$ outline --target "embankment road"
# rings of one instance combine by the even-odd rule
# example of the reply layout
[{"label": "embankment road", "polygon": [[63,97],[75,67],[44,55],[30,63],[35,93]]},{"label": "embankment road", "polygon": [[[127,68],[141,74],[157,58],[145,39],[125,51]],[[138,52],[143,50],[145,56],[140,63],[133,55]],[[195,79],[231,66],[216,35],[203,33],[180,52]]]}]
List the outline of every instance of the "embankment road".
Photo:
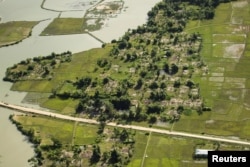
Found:
[{"label": "embankment road", "polygon": [[[132,125],[123,125],[111,122],[108,122],[107,125],[110,126],[131,129],[142,131],[151,132],[169,135],[174,136],[185,137],[190,138],[194,138],[206,140],[222,142],[234,144],[246,145],[250,145],[250,141],[234,139],[230,139],[225,137],[212,136],[199,134],[195,134],[183,132],[172,131],[154,128],[148,127],[144,127]],[[52,113],[52,112],[35,109],[22,106],[10,104],[5,102],[0,102],[0,106],[3,107],[22,112],[26,113],[35,114],[46,116],[67,120],[80,122],[84,123],[95,124],[99,124],[99,122],[95,120],[82,118],[74,117],[56,113]]]}]

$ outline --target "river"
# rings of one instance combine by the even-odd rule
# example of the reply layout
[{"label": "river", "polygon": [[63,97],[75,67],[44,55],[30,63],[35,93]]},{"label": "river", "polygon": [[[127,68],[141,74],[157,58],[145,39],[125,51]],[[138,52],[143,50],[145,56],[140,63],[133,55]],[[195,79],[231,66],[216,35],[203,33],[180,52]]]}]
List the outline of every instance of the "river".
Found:
[{"label": "river", "polygon": [[[56,17],[60,14],[64,16],[70,15],[69,12],[74,12],[74,17],[81,17],[85,13],[87,8],[79,8],[79,5],[69,5],[72,1],[76,4],[88,2],[91,0],[61,0],[62,5],[57,4],[50,0],[45,1],[44,6],[50,10],[45,10],[41,8],[42,0],[0,0],[0,23],[11,21],[21,21],[25,20],[30,21],[42,21],[37,25],[35,26],[30,37],[15,45],[7,47],[0,48],[0,88],[0,101],[4,101],[15,104],[20,104],[32,107],[39,108],[39,106],[32,106],[28,104],[22,104],[22,100],[27,93],[10,91],[11,83],[3,82],[1,78],[3,78],[7,67],[26,59],[42,55],[49,55],[51,52],[60,53],[68,50],[74,53],[86,50],[93,48],[100,47],[101,43],[92,37],[86,34],[53,36],[39,36],[43,29]],[[7,109],[0,108],[0,159],[0,167],[23,167],[30,166],[27,160],[33,156],[34,152],[32,146],[21,133],[17,131],[15,126],[8,120],[9,115],[14,112]],[[92,33],[96,36],[106,42],[119,38],[129,28],[134,28],[146,22],[146,13],[160,0],[125,0],[123,5],[127,8],[120,13],[117,17],[106,20],[104,27],[100,30]],[[57,10],[62,10],[57,7],[64,7],[62,13],[55,11]],[[59,4],[61,2],[57,0]]]}]

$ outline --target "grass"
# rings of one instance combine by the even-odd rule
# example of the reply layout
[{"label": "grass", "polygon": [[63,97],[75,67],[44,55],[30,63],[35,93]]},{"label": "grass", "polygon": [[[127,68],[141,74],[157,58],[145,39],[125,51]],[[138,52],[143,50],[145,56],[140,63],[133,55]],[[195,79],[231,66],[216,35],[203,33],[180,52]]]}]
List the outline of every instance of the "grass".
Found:
[{"label": "grass", "polygon": [[75,108],[78,103],[78,101],[77,100],[69,99],[64,99],[54,98],[49,100],[48,100],[41,104],[43,105],[40,106],[47,108],[49,108],[56,111],[56,112],[60,112],[61,114],[70,115],[75,114]]},{"label": "grass", "polygon": [[12,22],[2,23],[0,25],[0,47],[3,46],[13,44],[18,42],[28,37],[31,34],[32,28],[39,22],[35,21],[14,21],[16,22]]},{"label": "grass", "polygon": [[[216,149],[216,142],[212,142],[196,139],[185,138],[177,137],[171,137],[167,135],[152,133],[150,134],[150,138],[145,132],[139,131],[135,131],[135,138],[134,153],[127,167],[136,167],[141,166],[143,154],[146,153],[147,157],[145,157],[144,163],[144,167],[151,166],[157,167],[166,166],[174,167],[179,166],[199,166],[203,167],[207,166],[206,161],[200,161],[204,163],[197,163],[193,158],[193,153],[195,150],[195,148],[212,149]],[[95,140],[97,136],[98,127],[95,125],[79,123],[56,119],[51,117],[36,116],[22,115],[15,115],[14,119],[15,119],[23,125],[24,129],[34,129],[36,136],[42,139],[42,145],[52,144],[51,138],[55,138],[62,142],[65,147],[71,146],[72,142],[74,145],[85,146],[95,144]],[[236,131],[240,132],[234,122],[226,121],[217,121],[216,123],[211,125],[207,125],[207,128],[213,129],[215,125],[216,127],[221,126],[225,129],[230,129],[231,132]],[[240,150],[247,148],[236,145],[221,144],[220,150]],[[107,142],[106,140],[102,140],[99,144],[102,151],[110,150],[112,146],[112,142]],[[249,132],[249,122],[245,121],[241,123],[243,129],[246,130],[242,136],[247,136]],[[224,134],[229,132],[219,129],[218,132]],[[112,127],[105,127],[106,130],[112,131]],[[148,146],[146,146],[148,141]]]},{"label": "grass", "polygon": [[[73,139],[76,146],[77,145],[92,144],[94,143],[97,136],[97,130],[98,130],[97,126],[93,125],[79,123],[75,125],[75,123],[73,122],[56,119],[47,117],[37,116],[33,117],[29,116],[15,116],[18,121],[19,122],[23,125],[25,129],[29,129],[31,128],[35,130],[35,134],[41,138],[42,140],[42,144],[50,144],[51,142],[50,138],[55,138],[62,142],[64,144],[69,144],[71,145]],[[75,137],[73,138],[73,133],[75,130]]]},{"label": "grass", "polygon": [[96,133],[98,129],[97,126],[93,125],[79,124],[78,124],[76,128],[75,135],[74,144],[77,145],[92,144],[94,143],[97,136],[97,133]]},{"label": "grass", "polygon": [[214,34],[213,37],[213,43],[224,43],[222,42],[229,43],[245,43],[246,36],[244,35],[246,34]]},{"label": "grass", "polygon": [[42,92],[46,93],[51,92],[52,88],[51,84],[54,84],[48,80],[28,80],[24,81],[16,82],[17,83],[13,84],[11,90],[16,90],[30,92]]},{"label": "grass", "polygon": [[[249,68],[248,68],[250,60],[249,51],[249,44],[250,38],[248,32],[240,28],[241,24],[232,24],[231,16],[240,18],[243,20],[242,24],[248,24],[249,16],[249,5],[241,8],[233,8],[229,2],[225,4],[221,4],[216,10],[215,19],[208,21],[201,21],[200,24],[193,21],[188,24],[186,28],[187,32],[198,32],[202,35],[203,41],[203,47],[201,51],[201,55],[209,70],[207,75],[202,76],[199,74],[193,76],[194,81],[199,83],[201,94],[204,99],[205,105],[206,105],[212,108],[212,112],[207,112],[200,117],[193,115],[186,117],[182,117],[181,121],[176,122],[173,129],[175,130],[199,133],[203,131],[208,134],[228,136],[237,136],[243,138],[249,139],[250,135],[248,132],[250,127],[249,100]],[[246,44],[242,55],[238,56],[233,54],[228,57],[229,53],[225,50],[234,46],[240,46],[237,44]],[[214,123],[206,123],[210,120]],[[242,54],[238,52],[237,54]]]},{"label": "grass", "polygon": [[83,33],[83,25],[84,19],[80,18],[55,18],[49,25],[49,26],[45,28],[45,30],[40,34],[43,35],[59,35],[74,34],[78,34]]},{"label": "grass", "polygon": [[143,156],[144,156],[144,152],[146,145],[148,137],[148,136],[145,135],[145,132],[143,132],[137,131],[135,138],[136,143],[135,144],[135,151],[130,163],[129,162],[128,167],[137,167],[141,165]]},{"label": "grass", "polygon": [[54,121],[54,119],[53,118],[43,117],[38,117],[22,116],[18,116],[17,118],[20,123],[23,124],[25,129],[33,129],[35,130],[35,134],[41,138],[42,140],[41,144],[47,144],[51,143],[51,138],[55,138],[61,141],[62,141],[63,144],[71,144],[72,138],[72,134],[74,126],[74,124],[75,123],[61,120]]},{"label": "grass", "polygon": [[[101,19],[97,19],[81,18],[55,18],[43,31],[41,34],[42,36],[51,35],[63,35],[76,34],[80,34],[85,33],[88,31],[95,31],[101,29],[102,24],[103,24]],[[91,20],[95,21],[94,22],[93,24],[89,24],[87,23]]]},{"label": "grass", "polygon": [[[243,127],[242,122],[234,121],[230,121],[216,120],[214,123],[206,125],[206,129],[205,133],[208,134],[212,134],[222,136],[240,136],[241,131],[242,127]],[[215,128],[216,130],[216,131],[214,130]]]},{"label": "grass", "polygon": [[193,161],[192,156],[194,149],[195,143],[191,140],[187,140],[183,138],[173,138],[163,135],[152,133],[150,137],[150,138],[146,152],[147,157],[145,158],[144,165],[145,167],[152,166],[156,167],[165,166],[171,166],[175,167],[176,166],[180,166],[181,162],[186,160],[189,161]]},{"label": "grass", "polygon": [[[98,59],[103,58],[111,58],[107,55],[112,47],[107,46],[104,48],[99,48],[93,49],[75,54],[72,57],[72,61],[69,63],[61,64],[60,68],[55,69],[55,76],[50,80],[45,79],[43,80],[31,80],[21,81],[14,83],[11,89],[14,90],[30,92],[45,93],[49,93],[61,83],[66,80],[76,80],[76,78],[80,78],[83,76],[88,76],[90,72],[94,71],[94,68]],[[48,98],[47,101],[43,101],[41,105],[43,107],[49,108],[60,112],[66,114],[72,114],[75,110],[75,106],[78,102],[70,99],[69,100],[57,99],[52,99]],[[72,85],[66,83],[62,85],[61,92],[66,91],[72,89]],[[102,73],[101,72],[91,74],[92,79],[99,77],[98,73]],[[37,96],[32,100],[36,100]],[[84,59],[86,61],[81,61]],[[120,75],[116,76],[120,77]]]}]

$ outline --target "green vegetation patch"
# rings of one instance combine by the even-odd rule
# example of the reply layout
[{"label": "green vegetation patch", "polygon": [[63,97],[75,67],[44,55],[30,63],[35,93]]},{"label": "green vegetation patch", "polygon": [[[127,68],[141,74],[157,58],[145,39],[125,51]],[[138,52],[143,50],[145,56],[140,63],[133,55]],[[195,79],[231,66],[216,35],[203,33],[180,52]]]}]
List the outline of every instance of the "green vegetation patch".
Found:
[{"label": "green vegetation patch", "polygon": [[[57,68],[62,64],[64,63],[68,63],[71,61],[71,57],[72,55],[70,51],[69,51],[59,54],[52,53],[49,55],[44,57],[38,56],[40,57],[34,57],[33,59],[29,58],[20,62],[20,63],[16,64],[11,67],[7,68],[6,75],[2,80],[14,82],[21,81],[38,81],[51,80],[53,76],[54,73],[51,71]],[[40,89],[41,84],[38,88]],[[32,85],[31,82],[30,85]]]},{"label": "green vegetation patch", "polygon": [[[242,138],[245,138],[249,140],[250,139],[249,135],[250,137],[250,121],[246,119],[242,119],[246,121],[243,122],[243,127],[241,131],[243,132],[240,134],[241,139]],[[249,110],[248,111],[249,113]]]},{"label": "green vegetation patch", "polygon": [[[35,117],[25,116],[18,116],[17,118],[18,122],[19,122],[24,125],[24,129],[27,130],[33,129],[34,131],[35,136],[36,136],[41,139],[41,143],[45,145],[48,144],[52,143],[51,139],[55,138],[59,140],[64,144],[71,144],[74,125],[74,123],[73,122],[69,122],[61,120],[54,121],[54,119],[53,118],[43,117],[39,117],[33,116]],[[50,143],[47,143],[43,141],[50,141]]]},{"label": "green vegetation patch", "polygon": [[42,35],[59,35],[74,34],[78,34],[83,33],[83,25],[84,19],[80,18],[55,18],[45,29],[41,34]]},{"label": "green vegetation patch", "polygon": [[[207,123],[206,125],[206,129],[205,133],[210,134],[218,135],[223,136],[240,136],[241,131],[242,127],[243,127],[242,122],[234,121],[229,121],[217,120],[212,123]],[[214,130],[215,128],[216,130],[216,131]]]},{"label": "green vegetation patch", "polygon": [[[152,133],[150,137],[148,142],[148,146],[146,149],[146,156],[144,160],[144,166],[173,166],[181,166],[182,161],[188,161],[193,164],[194,163],[193,158],[193,154],[196,144],[197,143],[192,140],[187,140],[183,138],[173,138],[162,135]],[[205,163],[204,166],[206,165]]]},{"label": "green vegetation patch", "polygon": [[24,81],[21,81],[17,82],[14,84],[13,85],[11,89],[14,90],[24,91],[29,92],[51,92],[52,88],[50,86],[50,81],[46,80],[41,81],[40,79],[40,81],[34,80],[28,80]]},{"label": "green vegetation patch", "polygon": [[74,144],[77,145],[92,144],[94,143],[97,136],[98,127],[94,125],[81,124],[79,123],[75,129],[75,133]]},{"label": "green vegetation patch", "polygon": [[78,101],[73,99],[66,99],[58,98],[54,98],[49,100],[44,101],[41,105],[42,107],[49,108],[56,111],[56,112],[60,112],[61,114],[70,115],[74,115],[75,113],[75,109],[78,103]]},{"label": "green vegetation patch", "polygon": [[31,35],[32,28],[37,24],[38,24],[38,21],[16,21],[14,22],[1,23],[0,26],[0,47],[3,46],[17,43]]},{"label": "green vegetation patch", "polygon": [[213,37],[213,43],[245,43],[246,37],[246,35],[244,34],[214,34]]},{"label": "green vegetation patch", "polygon": [[[247,22],[249,19],[249,3],[246,1],[235,1],[231,3],[220,4],[216,10],[214,19],[210,21],[205,20],[200,22],[200,26],[191,22],[187,26],[187,32],[198,32],[202,35],[203,41],[203,47],[201,50],[201,54],[204,61],[207,66],[207,73],[197,74],[194,78],[195,81],[200,83],[201,94],[204,98],[204,102],[206,105],[211,107],[212,111],[202,125],[198,126],[202,127],[205,133],[229,136],[236,136],[244,138],[249,138],[249,134],[241,129],[249,129],[249,115],[247,111],[249,111],[249,102],[248,90],[249,84],[248,80],[249,76],[249,72],[248,67],[250,62],[248,49],[249,37],[248,35],[249,31],[249,26]],[[191,124],[185,123],[186,127],[192,127],[191,125],[198,125],[195,121],[189,123]],[[182,124],[175,123],[174,128],[180,129]],[[192,128],[187,128],[188,130],[193,131]],[[189,119],[192,119],[192,114]],[[183,120],[178,121],[181,123]]]},{"label": "green vegetation patch", "polygon": [[61,158],[63,158],[70,161],[65,163],[71,163],[73,167],[77,164],[92,166],[103,164],[109,164],[113,165],[118,164],[124,165],[128,164],[133,154],[135,148],[134,145],[137,131],[129,129],[122,129],[114,127],[105,127],[105,123],[98,126],[94,125],[89,125],[81,123],[61,120],[51,117],[47,117],[31,115],[12,115],[10,118],[16,125],[18,129],[29,137],[29,140],[36,143],[35,150],[38,155],[37,156],[29,160],[35,163],[39,163],[47,166],[52,163],[56,162],[61,164]]},{"label": "green vegetation patch", "polygon": [[[103,45],[103,48],[94,49],[76,54],[69,58],[69,62],[61,63],[57,60],[52,61],[55,54],[51,55],[49,59],[41,59],[35,64],[31,61],[24,61],[13,67],[7,70],[7,74],[12,74],[4,79],[14,81],[17,85],[24,80],[41,80],[43,82],[36,90],[43,92],[43,88],[47,90],[50,88],[52,94],[43,105],[63,112],[70,112],[75,103],[68,102],[68,100],[74,99],[80,103],[75,107],[76,114],[86,114],[86,116],[96,117],[100,120],[116,119],[117,121],[126,122],[137,121],[160,125],[179,120],[182,115],[191,116],[196,112],[200,114],[207,109],[200,94],[199,84],[195,83],[192,79],[193,74],[199,76],[209,72],[200,55],[201,45],[202,40],[199,33],[194,32],[189,34],[183,32],[187,20],[203,19],[211,19],[214,15],[214,8],[219,4],[211,2],[209,8],[202,9],[200,3],[194,2],[190,2],[190,4],[182,5],[175,3],[170,6],[168,0],[160,3],[148,13],[149,18],[147,24],[126,32],[119,40],[112,40],[111,44]],[[234,46],[228,45],[223,45],[213,46],[206,50],[206,54],[213,54],[206,57],[213,61],[217,59],[216,55],[220,56],[222,62],[227,63],[235,63],[235,58],[231,59],[223,55],[228,48],[232,50],[240,44],[231,44]],[[208,35],[204,44],[212,44],[214,40],[218,42],[222,37],[226,40],[242,40],[237,37],[225,36],[213,38],[213,32],[222,31],[223,26],[211,26],[208,24],[200,28],[201,35]],[[226,76],[221,71],[221,74],[213,73],[207,79],[209,85],[220,88],[224,81]],[[65,26],[72,25],[76,26],[80,19],[72,20],[72,24],[67,24],[68,19],[56,18],[53,23]],[[27,86],[23,86],[23,89],[31,88],[35,91],[36,87],[31,83],[27,83]],[[102,5],[98,5],[96,9],[107,9]],[[193,129],[194,125],[187,122],[189,129]],[[113,10],[118,10],[118,6],[112,6]],[[197,24],[191,26],[200,26],[200,21],[198,20]],[[202,13],[198,19],[197,13]],[[222,10],[229,10],[225,6]],[[179,13],[185,9],[185,13]],[[211,106],[207,108],[211,111]],[[165,19],[167,15],[169,19]],[[185,15],[186,19],[182,19]],[[46,80],[51,82],[44,82]]]}]

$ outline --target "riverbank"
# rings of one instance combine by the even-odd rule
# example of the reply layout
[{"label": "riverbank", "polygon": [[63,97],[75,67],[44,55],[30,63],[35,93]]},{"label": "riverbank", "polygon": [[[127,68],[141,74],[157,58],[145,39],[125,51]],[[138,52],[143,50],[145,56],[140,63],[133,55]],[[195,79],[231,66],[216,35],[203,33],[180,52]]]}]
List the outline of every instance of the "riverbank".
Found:
[{"label": "riverbank", "polygon": [[19,166],[26,167],[30,166],[27,160],[34,156],[34,151],[33,144],[27,142],[27,137],[21,134],[21,132],[17,131],[16,127],[9,121],[9,115],[14,114],[13,110],[10,110],[5,108],[1,108],[0,111],[0,120],[1,124],[0,129],[1,134],[0,141],[0,166],[3,167],[15,167]]}]

